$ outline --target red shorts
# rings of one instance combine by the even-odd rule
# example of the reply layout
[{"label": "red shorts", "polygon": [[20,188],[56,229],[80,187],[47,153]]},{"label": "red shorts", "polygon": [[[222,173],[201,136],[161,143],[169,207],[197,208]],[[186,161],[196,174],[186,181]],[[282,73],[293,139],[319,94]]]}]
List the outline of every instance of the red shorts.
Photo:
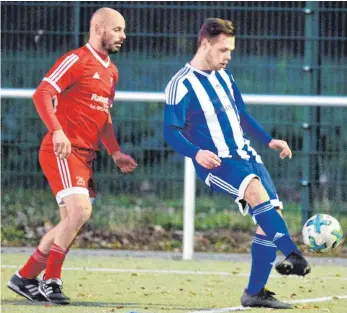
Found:
[{"label": "red shorts", "polygon": [[95,151],[83,149],[73,147],[71,153],[67,159],[61,160],[56,156],[53,150],[44,148],[39,151],[39,161],[42,169],[47,179],[59,205],[64,205],[63,198],[72,194],[83,194],[90,195],[91,201],[96,197],[96,192],[93,177],[93,161],[96,157]]}]

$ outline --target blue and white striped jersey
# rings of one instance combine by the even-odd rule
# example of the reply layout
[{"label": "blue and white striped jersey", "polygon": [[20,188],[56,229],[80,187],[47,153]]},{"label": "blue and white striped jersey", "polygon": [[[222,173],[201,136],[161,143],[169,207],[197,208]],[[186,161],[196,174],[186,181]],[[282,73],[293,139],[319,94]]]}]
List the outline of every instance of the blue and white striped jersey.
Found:
[{"label": "blue and white striped jersey", "polygon": [[[183,136],[192,144],[201,149],[210,150],[220,157],[239,158],[256,161],[262,163],[261,158],[257,153],[250,145],[250,141],[244,137],[240,116],[245,112],[245,106],[233,78],[231,74],[225,70],[205,72],[186,64],[171,80],[168,84],[165,90],[166,101],[165,116],[165,126],[172,126],[179,129]],[[258,129],[266,135],[261,134],[265,141],[269,141],[271,137],[260,128]]]}]

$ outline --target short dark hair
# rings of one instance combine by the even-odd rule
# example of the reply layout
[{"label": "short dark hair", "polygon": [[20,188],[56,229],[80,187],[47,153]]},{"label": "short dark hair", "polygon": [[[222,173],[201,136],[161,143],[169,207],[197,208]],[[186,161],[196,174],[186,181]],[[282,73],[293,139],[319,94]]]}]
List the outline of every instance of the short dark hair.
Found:
[{"label": "short dark hair", "polygon": [[199,47],[201,44],[203,38],[212,39],[216,37],[220,34],[223,33],[227,35],[234,36],[235,36],[235,28],[232,22],[229,20],[217,18],[207,18],[202,25],[198,34],[198,41],[197,46]]}]

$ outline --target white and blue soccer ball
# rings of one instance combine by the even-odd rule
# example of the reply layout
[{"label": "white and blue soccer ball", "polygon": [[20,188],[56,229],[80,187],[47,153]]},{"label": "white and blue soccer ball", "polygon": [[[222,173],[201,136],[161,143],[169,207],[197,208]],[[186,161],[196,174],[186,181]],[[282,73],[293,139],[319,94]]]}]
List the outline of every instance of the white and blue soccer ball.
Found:
[{"label": "white and blue soccer ball", "polygon": [[303,239],[304,243],[308,246],[309,250],[315,252],[326,252],[337,247],[342,241],[343,232],[340,223],[333,217],[329,215],[325,214],[317,214],[306,221],[302,231]]}]

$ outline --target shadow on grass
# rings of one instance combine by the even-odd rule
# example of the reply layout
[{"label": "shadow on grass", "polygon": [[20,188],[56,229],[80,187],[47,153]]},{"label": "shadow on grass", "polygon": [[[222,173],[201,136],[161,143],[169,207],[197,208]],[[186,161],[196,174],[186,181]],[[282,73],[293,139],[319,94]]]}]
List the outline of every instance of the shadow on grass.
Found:
[{"label": "shadow on grass", "polygon": [[2,300],[1,302],[2,306],[7,305],[11,305],[35,306],[54,307],[58,306],[65,307],[98,307],[113,308],[120,309],[124,308],[141,309],[158,308],[164,310],[202,310],[205,308],[197,308],[185,306],[180,306],[167,304],[149,303],[136,303],[108,302],[94,302],[78,301],[74,301],[69,305],[59,305],[53,304],[46,302],[33,302],[25,300],[18,300],[15,299],[11,300]]}]

